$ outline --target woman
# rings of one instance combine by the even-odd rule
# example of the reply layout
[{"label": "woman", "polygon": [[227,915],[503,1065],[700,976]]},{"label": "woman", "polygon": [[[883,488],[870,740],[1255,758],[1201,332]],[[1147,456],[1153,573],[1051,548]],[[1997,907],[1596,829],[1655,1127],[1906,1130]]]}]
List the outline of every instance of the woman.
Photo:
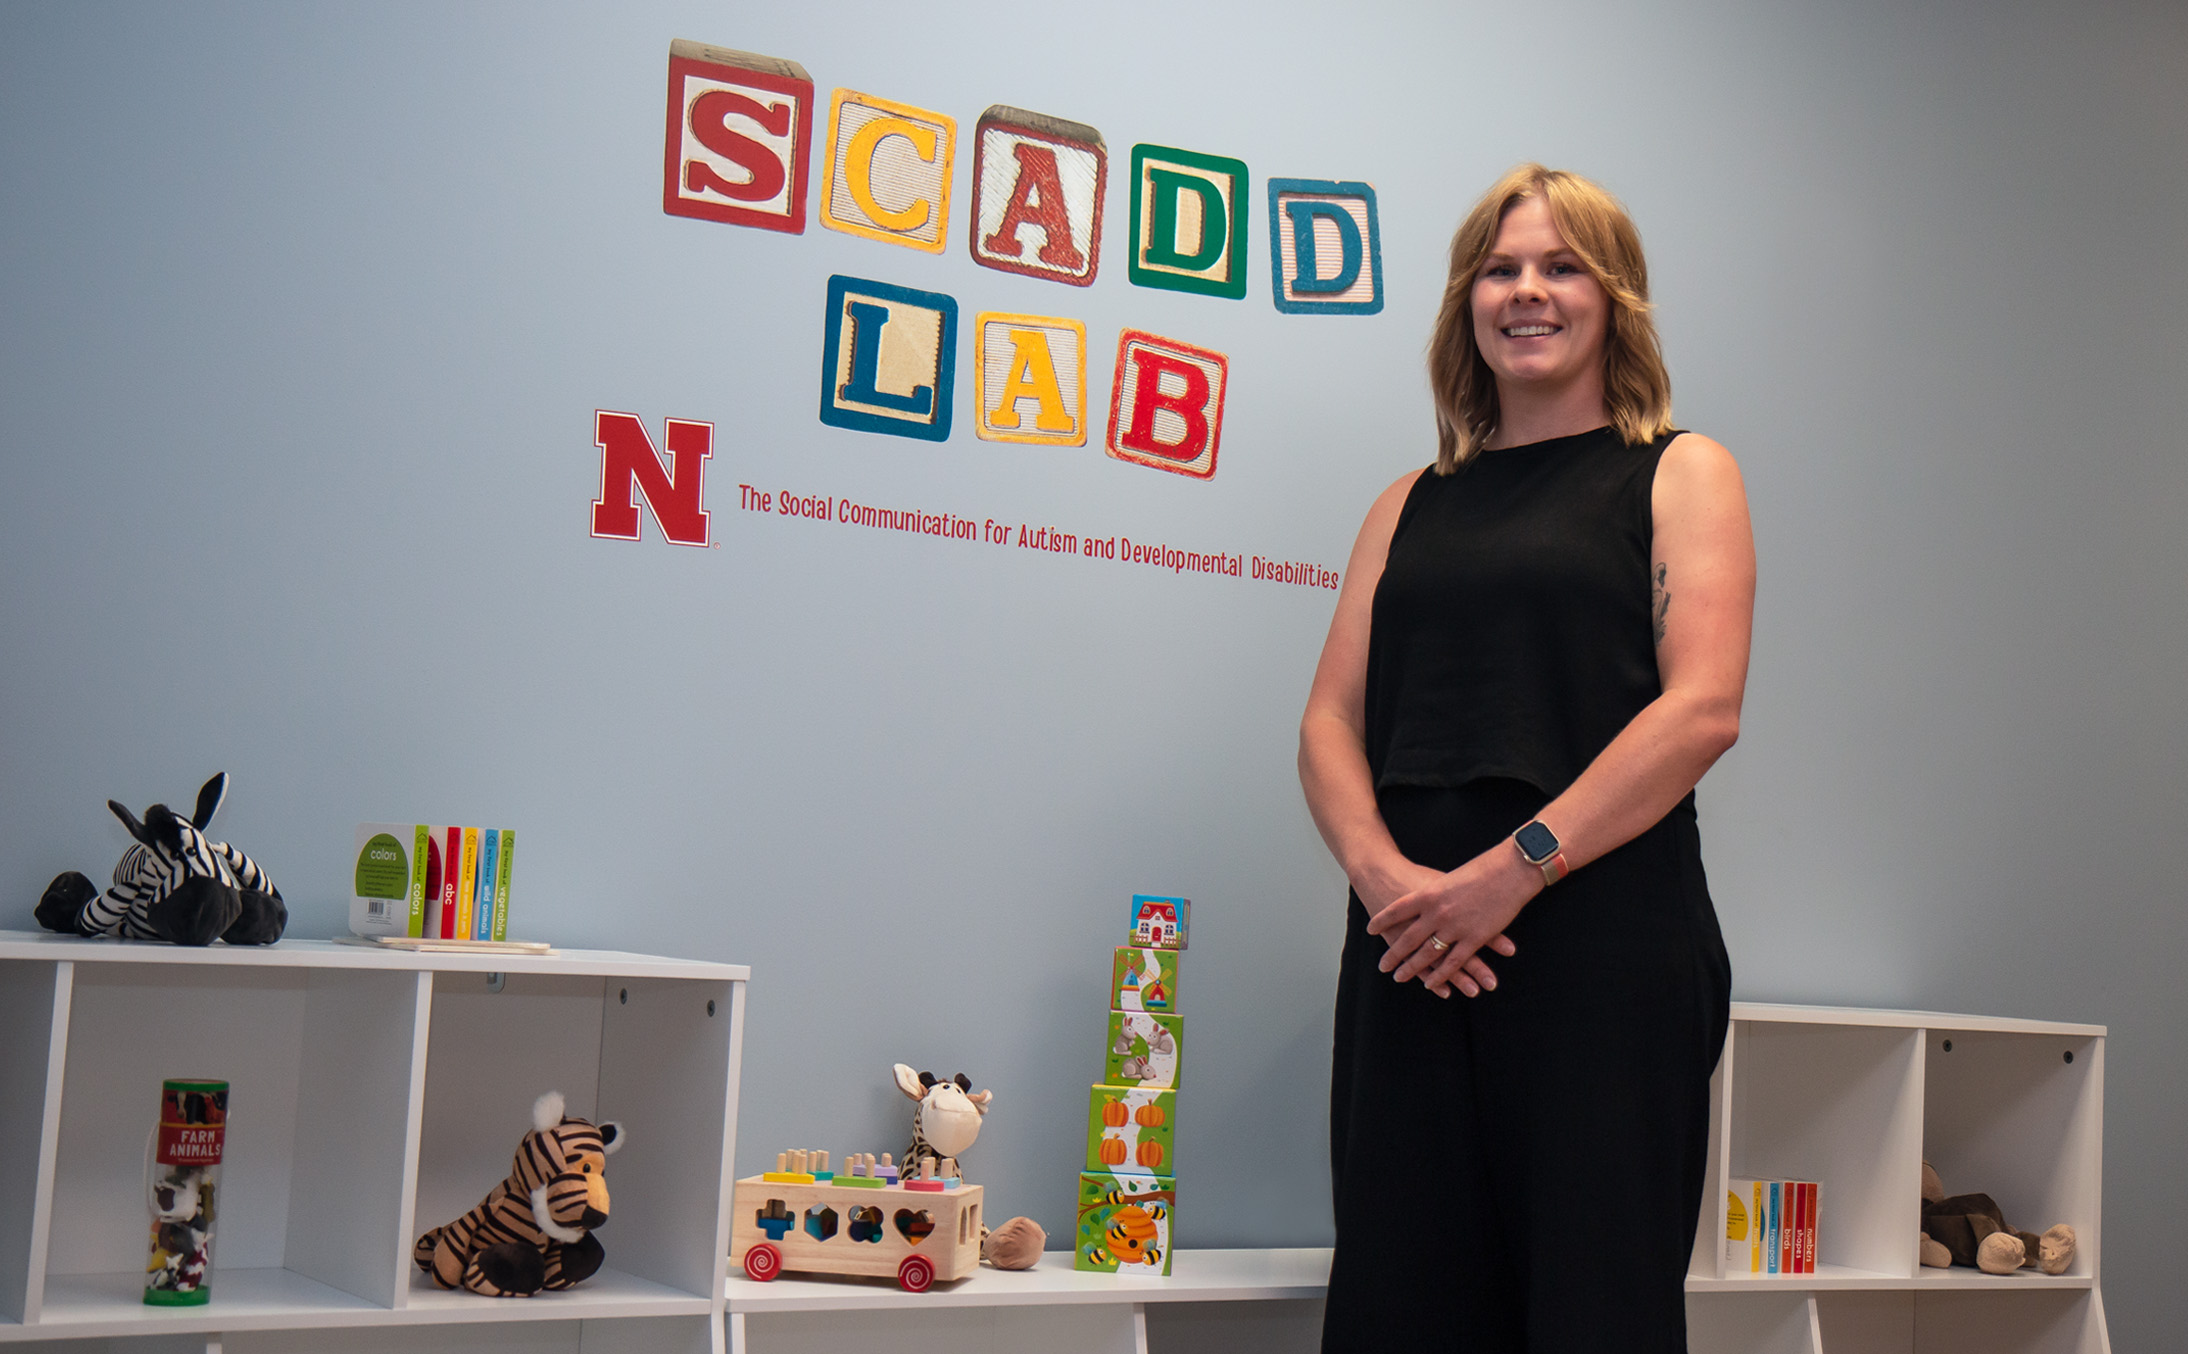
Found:
[{"label": "woman", "polygon": [[1730,453],[1707,437],[1673,431],[1638,236],[1619,204],[1584,178],[1527,164],[1497,183],[1460,226],[1429,360],[1439,422],[1439,460],[1383,492],[1359,533],[1301,726],[1300,775],[1316,825],[1352,884],[1336,1014],[1331,1131],[1337,1242],[1326,1312],[1324,1350],[1684,1351],[1683,1283],[1703,1194],[1710,1077],[1725,1034],[1731,976],[1701,867],[1692,787],[1736,738],[1748,656],[1755,565],[1744,491]]}]

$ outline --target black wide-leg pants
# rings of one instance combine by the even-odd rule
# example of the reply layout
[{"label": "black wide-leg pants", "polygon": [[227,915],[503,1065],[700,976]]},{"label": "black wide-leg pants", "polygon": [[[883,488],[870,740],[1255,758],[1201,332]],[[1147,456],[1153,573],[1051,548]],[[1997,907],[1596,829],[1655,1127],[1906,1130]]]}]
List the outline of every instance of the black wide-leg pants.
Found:
[{"label": "black wide-leg pants", "polygon": [[[1330,1128],[1336,1241],[1324,1326],[1323,1351],[1466,1351],[1470,1354],[1669,1354],[1686,1349],[1683,1288],[1706,1178],[1709,1080],[1726,1037],[1731,971],[1702,871],[1692,796],[1652,829],[1535,897],[1508,931],[1517,954],[1487,957],[1500,985],[1477,998],[1433,996],[1417,981],[1400,986],[1376,967],[1385,950],[1357,896],[1350,899],[1336,1010]],[[1409,860],[1448,870],[1496,844],[1540,809],[1545,796],[1522,782],[1483,779],[1457,789],[1394,789],[1379,796],[1384,819]]]}]

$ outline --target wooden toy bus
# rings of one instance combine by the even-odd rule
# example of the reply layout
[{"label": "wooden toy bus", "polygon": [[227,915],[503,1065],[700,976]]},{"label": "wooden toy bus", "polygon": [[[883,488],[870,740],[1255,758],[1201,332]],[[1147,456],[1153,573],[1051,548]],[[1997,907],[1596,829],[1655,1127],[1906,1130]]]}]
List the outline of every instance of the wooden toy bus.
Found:
[{"label": "wooden toy bus", "polygon": [[894,1181],[878,1175],[836,1174],[820,1171],[775,1171],[735,1182],[730,1257],[753,1281],[771,1281],[784,1271],[892,1277],[908,1292],[924,1292],[936,1281],[948,1282],[971,1275],[980,1267],[982,1187],[939,1179]]}]

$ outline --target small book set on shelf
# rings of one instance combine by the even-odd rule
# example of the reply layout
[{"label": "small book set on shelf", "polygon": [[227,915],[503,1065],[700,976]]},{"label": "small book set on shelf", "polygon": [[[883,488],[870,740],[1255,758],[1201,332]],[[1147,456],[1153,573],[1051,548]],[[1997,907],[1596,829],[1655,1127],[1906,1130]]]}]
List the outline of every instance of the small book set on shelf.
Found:
[{"label": "small book set on shelf", "polygon": [[1189,900],[1136,894],[1131,907],[1128,945],[1113,952],[1103,1080],[1091,1088],[1086,1144],[1076,1214],[1074,1269],[1169,1273],[1175,1188],[1174,1140],[1184,1029],[1179,1013],[1179,962],[1189,934]]},{"label": "small book set on shelf", "polygon": [[1731,1183],[1727,1199],[1725,1266],[1727,1274],[1799,1275],[1816,1273],[1820,1184],[1810,1181],[1735,1178]]},{"label": "small book set on shelf", "polygon": [[505,942],[508,938],[515,834],[512,830],[443,825],[368,823],[357,827],[349,928],[355,935],[371,939],[399,938],[471,942]]}]

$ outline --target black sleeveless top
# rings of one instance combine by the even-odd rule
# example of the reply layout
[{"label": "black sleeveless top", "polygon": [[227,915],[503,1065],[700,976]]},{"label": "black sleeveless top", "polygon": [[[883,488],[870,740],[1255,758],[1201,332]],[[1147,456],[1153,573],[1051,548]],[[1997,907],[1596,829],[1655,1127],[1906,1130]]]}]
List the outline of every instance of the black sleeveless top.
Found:
[{"label": "black sleeveless top", "polygon": [[1421,473],[1399,516],[1373,602],[1365,697],[1366,751],[1375,786],[1456,787],[1485,776],[1521,780],[1552,797],[1564,791],[1640,710],[1661,693],[1651,614],[1652,487],[1658,462],[1676,431],[1642,446],[1628,446],[1608,427],[1544,442],[1481,452],[1449,476]]}]

